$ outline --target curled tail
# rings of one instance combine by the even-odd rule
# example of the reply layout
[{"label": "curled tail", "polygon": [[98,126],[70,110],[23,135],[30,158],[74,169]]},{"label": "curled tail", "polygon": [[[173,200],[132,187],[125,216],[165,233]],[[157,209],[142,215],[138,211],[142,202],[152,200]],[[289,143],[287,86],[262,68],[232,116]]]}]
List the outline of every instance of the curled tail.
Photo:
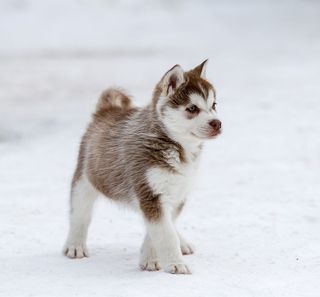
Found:
[{"label": "curled tail", "polygon": [[122,109],[127,110],[133,107],[132,106],[131,100],[128,95],[127,95],[122,91],[120,89],[114,88],[109,88],[102,93],[98,101],[96,108],[96,113],[100,113],[105,111],[109,111],[111,109]]}]

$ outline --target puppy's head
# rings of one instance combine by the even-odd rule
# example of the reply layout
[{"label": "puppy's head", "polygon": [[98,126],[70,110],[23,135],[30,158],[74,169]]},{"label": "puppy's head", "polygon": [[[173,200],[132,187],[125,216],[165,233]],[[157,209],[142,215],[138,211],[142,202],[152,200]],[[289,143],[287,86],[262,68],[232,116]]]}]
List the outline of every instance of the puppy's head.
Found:
[{"label": "puppy's head", "polygon": [[205,75],[207,60],[188,72],[184,72],[180,65],[176,65],[166,73],[156,87],[153,99],[153,104],[160,119],[170,134],[175,138],[179,139],[202,140],[214,138],[221,133],[221,123],[217,116],[216,109],[215,89],[206,79]]}]

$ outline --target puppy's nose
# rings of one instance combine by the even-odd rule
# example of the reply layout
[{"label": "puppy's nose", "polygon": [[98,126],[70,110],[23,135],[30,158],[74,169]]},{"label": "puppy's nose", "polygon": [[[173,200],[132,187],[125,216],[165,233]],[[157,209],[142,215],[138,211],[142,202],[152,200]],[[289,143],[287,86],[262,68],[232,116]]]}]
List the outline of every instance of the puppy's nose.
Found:
[{"label": "puppy's nose", "polygon": [[221,129],[221,125],[222,125],[221,121],[217,119],[215,119],[211,121],[210,120],[209,125],[216,131],[217,131]]}]

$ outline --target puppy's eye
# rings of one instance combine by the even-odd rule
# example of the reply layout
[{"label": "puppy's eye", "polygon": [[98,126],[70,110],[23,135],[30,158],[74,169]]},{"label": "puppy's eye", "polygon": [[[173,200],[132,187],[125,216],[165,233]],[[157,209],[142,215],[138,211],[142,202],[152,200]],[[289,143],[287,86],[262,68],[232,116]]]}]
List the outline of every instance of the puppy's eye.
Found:
[{"label": "puppy's eye", "polygon": [[191,113],[195,113],[199,111],[199,108],[195,105],[191,105],[190,107],[186,108],[187,111]]},{"label": "puppy's eye", "polygon": [[217,103],[215,102],[214,102],[212,107],[214,111],[215,109],[216,111],[216,107]]}]

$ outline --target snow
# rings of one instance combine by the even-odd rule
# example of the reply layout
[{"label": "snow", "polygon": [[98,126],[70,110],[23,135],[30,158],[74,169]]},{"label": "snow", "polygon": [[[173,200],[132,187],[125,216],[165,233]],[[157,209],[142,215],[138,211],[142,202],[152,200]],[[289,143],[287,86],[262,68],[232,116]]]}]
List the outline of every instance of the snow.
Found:
[{"label": "snow", "polygon": [[[219,296],[233,297],[260,296],[317,297],[320,293],[320,136],[320,54],[320,3],[312,0],[252,1],[151,1],[1,0],[0,5],[0,276],[0,296],[193,296]],[[219,113],[223,121],[224,132],[218,140],[206,143],[197,184],[179,221],[181,232],[197,246],[196,254],[185,257],[195,273],[187,276],[177,276],[159,272],[141,272],[138,268],[139,249],[144,233],[142,221],[138,216],[101,199],[96,207],[88,242],[91,258],[76,261],[65,258],[61,253],[67,230],[69,184],[75,164],[79,141],[100,92],[109,85],[120,85],[129,90],[139,105],[147,104],[153,87],[165,71],[178,62],[187,70],[209,57],[210,61],[207,74],[217,87]]]}]

